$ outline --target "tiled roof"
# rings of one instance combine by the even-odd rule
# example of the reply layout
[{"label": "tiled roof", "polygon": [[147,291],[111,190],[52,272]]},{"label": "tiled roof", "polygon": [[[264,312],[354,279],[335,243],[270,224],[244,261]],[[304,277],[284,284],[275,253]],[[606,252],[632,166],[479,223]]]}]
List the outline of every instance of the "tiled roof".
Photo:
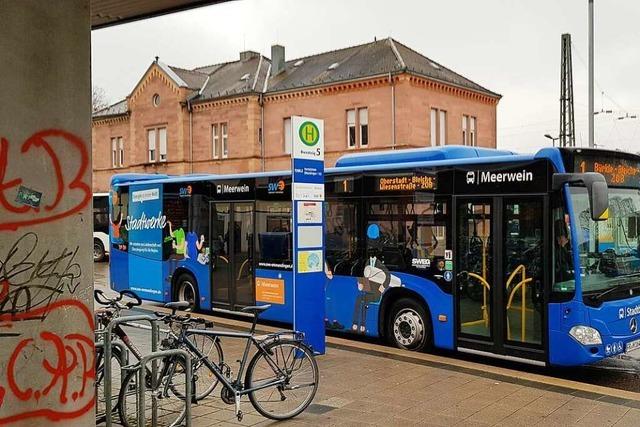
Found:
[{"label": "tiled roof", "polygon": [[93,113],[93,118],[100,118],[107,117],[124,114],[128,111],[127,108],[127,103],[126,99],[125,99],[103,109],[97,111]]},{"label": "tiled roof", "polygon": [[168,67],[175,72],[186,85],[186,87],[196,90],[200,90],[202,86],[205,82],[209,74],[193,70],[188,70],[180,68],[173,66]]},{"label": "tiled roof", "polygon": [[[286,61],[283,71],[274,76],[270,76],[271,60],[254,52],[244,52],[240,60],[194,68],[190,70],[164,64],[156,59],[158,65],[178,86],[196,90],[189,99],[195,102],[238,95],[264,92],[269,93],[293,90],[394,73],[405,72],[457,86],[498,98],[500,95],[487,89],[389,37],[368,43]],[[124,100],[93,114],[95,118],[127,113],[127,104]]]},{"label": "tiled roof", "polygon": [[487,94],[491,96],[499,97],[499,95],[462,76],[390,38],[369,43],[287,61],[285,65],[285,71],[269,79],[267,92],[274,92],[319,85],[329,84],[349,80],[404,71]]},{"label": "tiled roof", "polygon": [[[374,42],[287,61],[283,72],[269,79],[268,91],[272,92],[325,84],[371,76],[384,74],[390,71],[399,71],[401,67],[387,40]],[[334,70],[328,68],[333,64],[337,64]]]},{"label": "tiled roof", "polygon": [[460,75],[440,64],[426,57],[404,45],[403,44],[391,39],[395,46],[399,54],[402,58],[406,66],[407,71],[429,78],[452,84],[458,86],[498,97],[500,95],[487,89],[472,81]]},{"label": "tiled roof", "polygon": [[[216,67],[214,71],[209,74],[209,78],[206,84],[201,90],[199,95],[195,100],[204,100],[230,96],[257,92],[261,92],[264,85],[264,80],[269,64],[268,59],[259,56],[243,61],[238,61],[226,63]],[[258,73],[258,79],[255,78]]]}]

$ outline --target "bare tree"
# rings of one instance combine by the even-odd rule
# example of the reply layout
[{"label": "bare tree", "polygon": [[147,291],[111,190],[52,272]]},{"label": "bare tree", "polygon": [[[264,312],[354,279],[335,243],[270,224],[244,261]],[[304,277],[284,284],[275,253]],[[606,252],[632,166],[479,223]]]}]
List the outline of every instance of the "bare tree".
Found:
[{"label": "bare tree", "polygon": [[109,101],[103,88],[96,86],[92,86],[92,112],[96,112],[109,106]]}]

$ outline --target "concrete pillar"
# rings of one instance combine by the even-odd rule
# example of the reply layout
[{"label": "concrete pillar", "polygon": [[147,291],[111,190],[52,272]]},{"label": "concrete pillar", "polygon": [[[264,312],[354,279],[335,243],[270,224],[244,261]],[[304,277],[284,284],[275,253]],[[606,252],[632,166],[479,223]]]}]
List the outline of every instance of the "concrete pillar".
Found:
[{"label": "concrete pillar", "polygon": [[44,1],[40,0],[0,0],[0,425],[46,425],[85,426],[93,424],[94,370],[92,295],[91,135],[90,42],[89,0]]}]

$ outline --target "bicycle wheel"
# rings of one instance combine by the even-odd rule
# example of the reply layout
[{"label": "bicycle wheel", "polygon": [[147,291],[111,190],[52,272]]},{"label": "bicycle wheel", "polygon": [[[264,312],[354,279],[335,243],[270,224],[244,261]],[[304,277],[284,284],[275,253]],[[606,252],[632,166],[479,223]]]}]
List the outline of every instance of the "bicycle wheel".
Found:
[{"label": "bicycle wheel", "polygon": [[[192,351],[186,346],[180,347],[190,352],[192,359],[192,373],[196,378],[196,400],[199,401],[207,397],[214,390],[218,383],[218,379],[210,368],[205,364],[204,359],[208,359],[214,365],[219,366],[223,360],[223,352],[219,339],[210,335],[202,334],[195,332],[187,333],[187,338],[197,349],[198,353]],[[172,392],[180,398],[184,398],[183,387],[178,387],[172,384]],[[176,374],[183,374],[183,366],[181,363],[176,366]]]},{"label": "bicycle wheel", "polygon": [[256,353],[249,365],[245,380],[245,389],[257,387],[284,378],[284,383],[254,391],[249,393],[249,399],[256,410],[265,417],[277,420],[284,420],[297,416],[311,403],[317,391],[319,378],[317,363],[311,350],[302,343],[291,340],[282,340],[265,345],[268,355],[262,352]]},{"label": "bicycle wheel", "polygon": [[[151,381],[151,376],[147,374],[145,380],[146,384],[145,403],[145,426],[179,426],[185,420],[185,400],[174,395],[172,391],[175,387],[185,388],[184,375],[162,375],[160,372],[155,381]],[[143,427],[138,424],[138,376],[136,370],[129,372],[125,377],[120,390],[118,411],[122,425],[126,427]],[[156,415],[154,424],[153,409],[155,405]],[[163,370],[159,367],[159,372]]]},{"label": "bicycle wheel", "polygon": [[[105,422],[106,418],[106,403],[104,391],[104,354],[102,348],[96,350],[96,376],[95,385],[96,391],[95,396],[96,424]],[[120,352],[117,348],[113,348],[112,352],[111,375],[111,401],[112,413],[116,414],[118,410],[118,399],[121,383],[121,375]]]}]

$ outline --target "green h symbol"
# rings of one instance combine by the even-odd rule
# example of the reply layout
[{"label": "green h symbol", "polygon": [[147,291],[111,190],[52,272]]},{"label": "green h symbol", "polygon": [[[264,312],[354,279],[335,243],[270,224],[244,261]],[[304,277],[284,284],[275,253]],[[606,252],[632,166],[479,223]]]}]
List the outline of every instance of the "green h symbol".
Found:
[{"label": "green h symbol", "polygon": [[308,124],[305,128],[304,132],[305,134],[305,139],[307,142],[311,142],[314,141],[315,137],[315,131],[313,127],[309,125]]}]

